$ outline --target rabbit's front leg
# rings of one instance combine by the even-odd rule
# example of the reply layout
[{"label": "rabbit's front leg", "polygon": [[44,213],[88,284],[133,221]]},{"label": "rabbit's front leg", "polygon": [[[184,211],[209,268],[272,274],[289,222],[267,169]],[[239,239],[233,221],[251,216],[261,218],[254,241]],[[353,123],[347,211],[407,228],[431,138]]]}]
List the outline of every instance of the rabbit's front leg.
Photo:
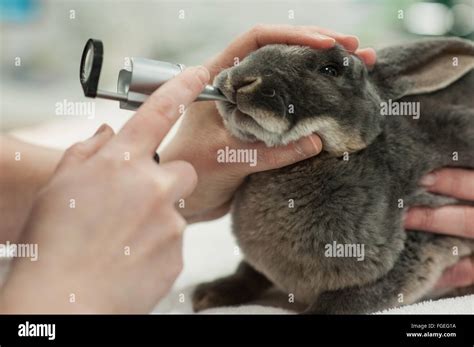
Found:
[{"label": "rabbit's front leg", "polygon": [[196,289],[193,294],[192,302],[194,311],[198,312],[209,308],[225,306],[233,306],[247,303],[259,297],[263,292],[269,288],[272,284],[265,276],[255,270],[246,262],[242,261],[234,274],[214,281],[200,284]]}]

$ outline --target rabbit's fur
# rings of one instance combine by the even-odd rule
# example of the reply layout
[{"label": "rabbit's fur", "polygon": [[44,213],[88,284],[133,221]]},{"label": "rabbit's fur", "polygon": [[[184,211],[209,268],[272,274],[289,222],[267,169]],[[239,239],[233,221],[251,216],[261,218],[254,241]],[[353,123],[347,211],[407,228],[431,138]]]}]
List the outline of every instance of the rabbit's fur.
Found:
[{"label": "rabbit's fur", "polygon": [[[432,170],[446,166],[474,168],[474,44],[469,41],[451,38],[415,42],[378,51],[378,63],[369,71],[359,59],[338,46],[326,51],[296,46],[270,45],[253,52],[238,65],[223,71],[216,77],[215,83],[231,101],[217,103],[228,131],[246,141],[263,141],[269,146],[285,144],[316,132],[323,140],[323,154],[280,169],[250,175],[239,189],[233,202],[233,231],[245,258],[234,275],[198,286],[193,299],[195,311],[215,306],[243,304],[256,298],[273,285],[307,308],[307,313],[366,313],[415,302],[421,299],[445,294],[432,289],[445,268],[454,264],[462,257],[473,255],[474,243],[468,240],[418,231],[404,231],[403,218],[407,208],[415,205],[436,206],[462,203],[455,199],[428,193],[418,186],[419,179]],[[419,102],[420,110],[419,119],[414,115],[381,115],[381,104],[390,100],[394,102]],[[352,256],[328,257],[326,250],[335,242],[341,245],[364,245],[364,256],[362,260]]]}]

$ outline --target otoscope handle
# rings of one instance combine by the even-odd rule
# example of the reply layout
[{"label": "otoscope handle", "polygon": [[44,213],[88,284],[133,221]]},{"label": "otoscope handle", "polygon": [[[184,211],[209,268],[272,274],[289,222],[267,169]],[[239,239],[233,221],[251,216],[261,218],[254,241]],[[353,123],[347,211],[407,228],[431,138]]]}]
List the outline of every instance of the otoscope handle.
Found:
[{"label": "otoscope handle", "polygon": [[[120,108],[131,109],[136,109],[153,91],[157,89],[166,82],[174,77],[183,71],[185,67],[184,65],[142,58],[131,58],[131,71],[127,70],[121,70],[118,77],[117,91],[119,94],[126,95],[127,100],[120,103]],[[207,84],[196,100],[200,101],[227,100],[225,96],[215,87]]]}]

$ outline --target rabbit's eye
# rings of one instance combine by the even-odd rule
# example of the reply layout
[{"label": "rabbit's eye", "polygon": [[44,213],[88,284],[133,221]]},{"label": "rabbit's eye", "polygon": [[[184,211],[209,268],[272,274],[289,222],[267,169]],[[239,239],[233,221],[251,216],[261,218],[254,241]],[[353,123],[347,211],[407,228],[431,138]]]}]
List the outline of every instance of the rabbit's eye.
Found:
[{"label": "rabbit's eye", "polygon": [[338,75],[338,71],[337,68],[333,65],[326,65],[319,69],[319,71],[320,73],[328,75],[335,77],[339,76]]}]

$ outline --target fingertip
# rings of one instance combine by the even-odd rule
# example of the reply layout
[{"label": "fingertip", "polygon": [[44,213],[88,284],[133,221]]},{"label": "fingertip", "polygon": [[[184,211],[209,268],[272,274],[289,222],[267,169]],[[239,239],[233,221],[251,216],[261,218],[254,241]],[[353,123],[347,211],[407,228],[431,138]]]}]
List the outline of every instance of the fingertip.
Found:
[{"label": "fingertip", "polygon": [[95,131],[94,136],[97,135],[102,134],[100,135],[105,135],[109,136],[114,134],[114,131],[108,124],[104,123]]},{"label": "fingertip", "polygon": [[91,137],[82,142],[85,145],[90,149],[91,153],[94,152],[96,147],[100,147],[106,142],[114,135],[114,131],[113,130],[108,124],[104,123],[99,127]]},{"label": "fingertip", "polygon": [[68,148],[65,152],[59,164],[58,163],[57,171],[62,170],[62,168],[70,165],[71,164],[81,162],[91,157],[99,151],[111,139],[114,134],[113,129],[106,124],[102,124],[95,132],[91,137],[83,141],[76,143]]},{"label": "fingertip", "polygon": [[93,135],[94,136],[95,136],[106,130],[107,124],[103,123],[95,132]]},{"label": "fingertip", "polygon": [[446,205],[434,208],[420,206],[410,208],[404,223],[406,229],[420,230],[425,231],[469,238],[473,238],[474,222],[474,208],[467,206]]},{"label": "fingertip", "polygon": [[432,172],[425,176],[420,180],[419,184],[428,189],[430,192],[442,195],[450,196],[458,199],[470,201],[474,199],[474,171],[469,169],[455,168],[446,167]]},{"label": "fingertip", "polygon": [[196,187],[198,180],[198,176],[196,171],[193,165],[190,163],[186,161],[178,161],[183,168],[183,170],[186,174],[189,179],[189,184],[192,190]]},{"label": "fingertip", "polygon": [[356,51],[359,46],[359,40],[357,36],[349,35],[347,35],[340,39],[339,40],[339,41],[348,51],[352,52]]},{"label": "fingertip", "polygon": [[319,32],[312,35],[318,40],[317,44],[318,48],[329,48],[333,46],[337,43],[341,45],[350,52],[354,52],[359,46],[359,40],[357,36],[352,35],[348,35],[342,34],[327,30]]},{"label": "fingertip", "polygon": [[421,221],[423,217],[423,212],[420,207],[415,207],[409,209],[404,216],[403,220],[404,226],[407,230],[412,230],[419,229],[421,226],[420,220]]},{"label": "fingertip", "polygon": [[323,145],[321,139],[318,135],[314,134],[308,136],[308,140],[311,142],[312,148],[312,154],[311,156],[318,154],[322,151],[322,147]]},{"label": "fingertip", "polygon": [[303,158],[308,158],[316,155],[320,153],[322,149],[322,142],[319,136],[315,134],[311,135],[301,139],[294,143],[294,148],[297,153]]},{"label": "fingertip", "polygon": [[200,65],[195,67],[196,71],[196,74],[202,83],[204,85],[208,83],[210,79],[210,73],[208,69],[204,66]]},{"label": "fingertip", "polygon": [[335,39],[329,36],[318,33],[312,33],[308,34],[305,34],[308,40],[305,40],[307,45],[313,48],[320,49],[327,49],[332,47],[335,45],[336,41]]},{"label": "fingertip", "polygon": [[419,184],[425,187],[429,187],[433,186],[436,182],[437,177],[435,172],[433,172],[426,175],[420,180]]},{"label": "fingertip", "polygon": [[438,288],[452,288],[468,286],[473,284],[474,274],[474,266],[471,259],[468,257],[460,260],[459,262],[445,270],[435,286]]},{"label": "fingertip", "polygon": [[361,59],[363,60],[366,65],[370,67],[373,66],[376,62],[376,51],[372,48],[366,48],[362,49],[356,50],[355,54]]},{"label": "fingertip", "polygon": [[169,168],[173,167],[174,170],[177,170],[182,172],[185,177],[189,178],[189,182],[194,183],[194,185],[197,181],[197,174],[195,169],[193,165],[190,163],[186,161],[182,160],[177,160],[165,164],[163,165],[168,165]]},{"label": "fingertip", "polygon": [[412,210],[414,209],[409,209],[409,210],[405,212],[402,216],[402,220],[403,224],[406,229],[410,229],[410,226],[412,222]]},{"label": "fingertip", "polygon": [[190,195],[195,188],[198,181],[198,177],[196,171],[194,167],[191,163],[185,161],[179,160],[165,163],[160,166],[161,169],[169,172],[170,176],[174,178],[169,183],[174,186],[169,188],[173,192],[174,198],[173,196],[174,201],[184,198]]},{"label": "fingertip", "polygon": [[314,156],[320,153],[322,149],[322,142],[318,135],[312,133],[312,135],[302,138],[297,141],[288,144],[275,147],[268,147],[263,143],[252,144],[252,148],[258,149],[258,165],[254,166],[250,166],[246,165],[241,167],[245,169],[243,170],[249,173],[269,170],[284,167],[309,158]]}]

